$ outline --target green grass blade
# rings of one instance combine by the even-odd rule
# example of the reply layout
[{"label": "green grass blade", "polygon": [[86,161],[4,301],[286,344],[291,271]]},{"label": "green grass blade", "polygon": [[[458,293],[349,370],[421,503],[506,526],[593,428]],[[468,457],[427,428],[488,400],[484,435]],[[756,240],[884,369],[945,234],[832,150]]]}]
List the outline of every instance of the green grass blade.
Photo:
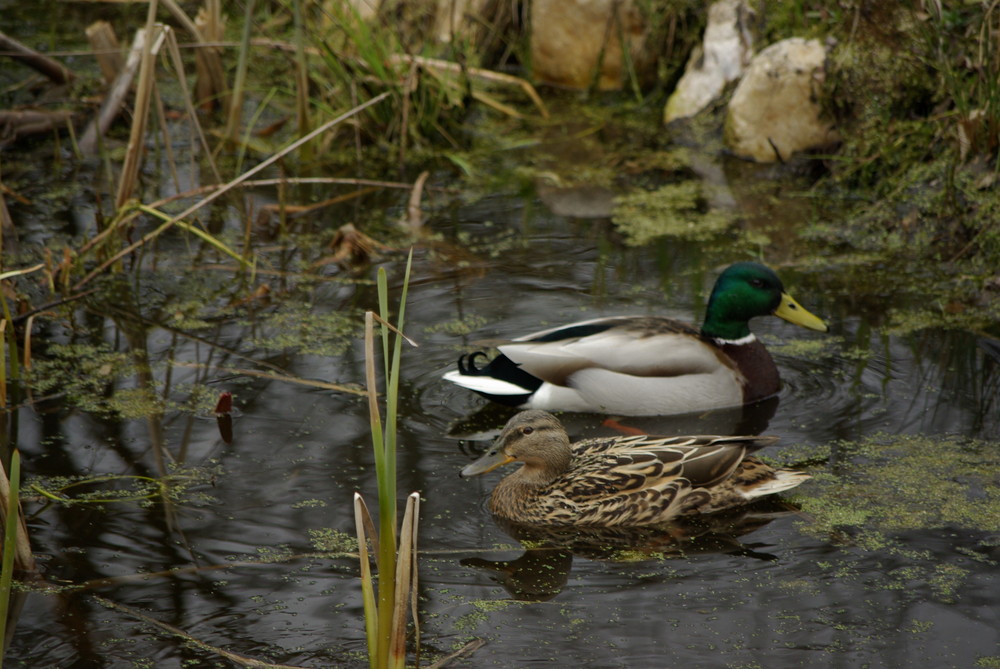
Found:
[{"label": "green grass blade", "polygon": [[15,449],[11,457],[10,480],[4,529],[2,564],[0,564],[0,668],[3,662],[3,642],[6,638],[6,629],[11,592],[14,562],[15,555],[17,551],[17,529],[19,524],[20,460],[19,452]]}]

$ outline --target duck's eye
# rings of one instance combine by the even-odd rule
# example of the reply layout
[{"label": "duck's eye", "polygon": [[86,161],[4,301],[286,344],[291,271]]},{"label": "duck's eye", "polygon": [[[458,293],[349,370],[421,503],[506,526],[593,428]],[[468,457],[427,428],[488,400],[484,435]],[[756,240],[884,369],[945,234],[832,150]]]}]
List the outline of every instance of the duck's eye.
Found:
[{"label": "duck's eye", "polygon": [[750,285],[755,288],[764,288],[764,281],[758,278],[754,278],[749,281]]},{"label": "duck's eye", "polygon": [[522,434],[526,435],[530,435],[534,432],[534,428],[529,426],[521,428]]}]

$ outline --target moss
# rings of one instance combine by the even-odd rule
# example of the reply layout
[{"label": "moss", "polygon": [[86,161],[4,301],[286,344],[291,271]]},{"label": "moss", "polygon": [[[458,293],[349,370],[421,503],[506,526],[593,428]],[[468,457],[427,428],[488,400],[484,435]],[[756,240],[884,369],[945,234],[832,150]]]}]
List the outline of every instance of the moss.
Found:
[{"label": "moss", "polygon": [[325,529],[309,530],[308,532],[311,543],[316,550],[327,553],[343,554],[347,553],[356,554],[359,548],[357,538],[349,534],[332,529],[324,528]]},{"label": "moss", "polygon": [[637,191],[617,198],[612,220],[625,237],[627,243],[634,246],[644,245],[659,237],[669,236],[692,241],[705,241],[728,230],[736,219],[731,212],[707,208],[703,193],[703,184],[698,181],[689,180],[663,186],[653,191]]},{"label": "moss", "polygon": [[476,314],[471,314],[464,317],[450,321],[435,324],[424,329],[425,333],[442,333],[453,336],[462,336],[471,334],[483,328],[489,321],[485,318]]},{"label": "moss", "polygon": [[1000,484],[994,475],[1000,466],[1000,453],[994,444],[947,437],[935,438],[911,435],[874,435],[859,442],[839,443],[812,455],[820,457],[836,452],[837,470],[816,469],[814,482],[801,490],[797,498],[805,512],[815,520],[807,526],[808,531],[827,534],[849,529],[857,543],[873,550],[885,547],[885,535],[914,530],[928,530],[950,527],[987,532],[1000,532]]},{"label": "moss", "polygon": [[359,324],[363,323],[363,319],[356,313],[341,311],[321,313],[314,312],[308,303],[284,304],[282,309],[270,313],[260,318],[255,324],[264,332],[254,339],[254,344],[262,349],[282,351],[294,350],[300,353],[334,357],[343,354],[350,342],[359,336]]}]

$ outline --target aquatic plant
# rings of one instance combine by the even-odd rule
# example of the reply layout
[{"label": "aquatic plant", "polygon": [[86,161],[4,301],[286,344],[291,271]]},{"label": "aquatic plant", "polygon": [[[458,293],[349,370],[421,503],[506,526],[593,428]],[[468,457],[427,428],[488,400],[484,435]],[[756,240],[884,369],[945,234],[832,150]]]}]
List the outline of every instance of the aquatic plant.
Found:
[{"label": "aquatic plant", "polygon": [[[397,543],[396,464],[398,396],[401,349],[405,337],[402,332],[412,257],[412,250],[406,266],[396,325],[390,325],[387,280],[385,268],[378,269],[379,316],[368,310],[365,321],[365,367],[371,430],[378,488],[379,523],[377,531],[360,493],[355,493],[354,502],[361,568],[362,591],[370,666],[374,669],[405,666],[407,603],[416,584],[416,539],[419,509],[419,493],[409,494]],[[380,414],[375,369],[375,320],[380,324],[383,349],[386,413],[384,426]],[[372,576],[368,550],[370,539],[379,573],[377,589]]]},{"label": "aquatic plant", "polygon": [[6,647],[8,615],[13,589],[13,575],[14,571],[25,572],[35,572],[35,565],[28,538],[23,512],[20,505],[20,455],[16,449],[11,455],[9,480],[6,467],[0,467],[0,515],[2,519],[3,540],[0,573],[0,668],[3,664],[3,658]]}]

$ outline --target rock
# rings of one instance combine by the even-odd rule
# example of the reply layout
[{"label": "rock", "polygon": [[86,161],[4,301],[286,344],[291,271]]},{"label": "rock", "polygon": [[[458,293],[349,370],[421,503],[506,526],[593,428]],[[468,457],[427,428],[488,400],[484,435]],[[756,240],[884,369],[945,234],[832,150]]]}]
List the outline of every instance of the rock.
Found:
[{"label": "rock", "polygon": [[646,71],[653,61],[652,54],[645,51],[648,23],[634,0],[534,0],[531,4],[531,52],[533,77],[539,82],[572,88],[585,89],[591,85],[597,72],[597,87],[602,90],[621,89],[628,79],[623,57],[622,45],[619,36],[624,35],[633,65],[638,73]]},{"label": "rock", "polygon": [[751,12],[743,0],[722,0],[711,5],[702,45],[692,52],[684,73],[667,103],[664,114],[664,123],[695,115],[721,94],[726,85],[740,78],[750,60],[753,52],[752,37],[747,26],[747,19]]},{"label": "rock", "polygon": [[554,215],[576,219],[610,219],[613,213],[615,197],[619,195],[618,191],[601,185],[589,184],[564,185],[550,178],[548,174],[542,174],[536,182],[536,191],[540,199]]},{"label": "rock", "polygon": [[817,94],[825,78],[826,49],[819,41],[789,38],[768,47],[755,56],[737,87],[728,106],[725,132],[727,144],[737,155],[761,162],[784,160],[797,151],[828,146],[837,142],[840,138],[831,123],[820,118]]}]

